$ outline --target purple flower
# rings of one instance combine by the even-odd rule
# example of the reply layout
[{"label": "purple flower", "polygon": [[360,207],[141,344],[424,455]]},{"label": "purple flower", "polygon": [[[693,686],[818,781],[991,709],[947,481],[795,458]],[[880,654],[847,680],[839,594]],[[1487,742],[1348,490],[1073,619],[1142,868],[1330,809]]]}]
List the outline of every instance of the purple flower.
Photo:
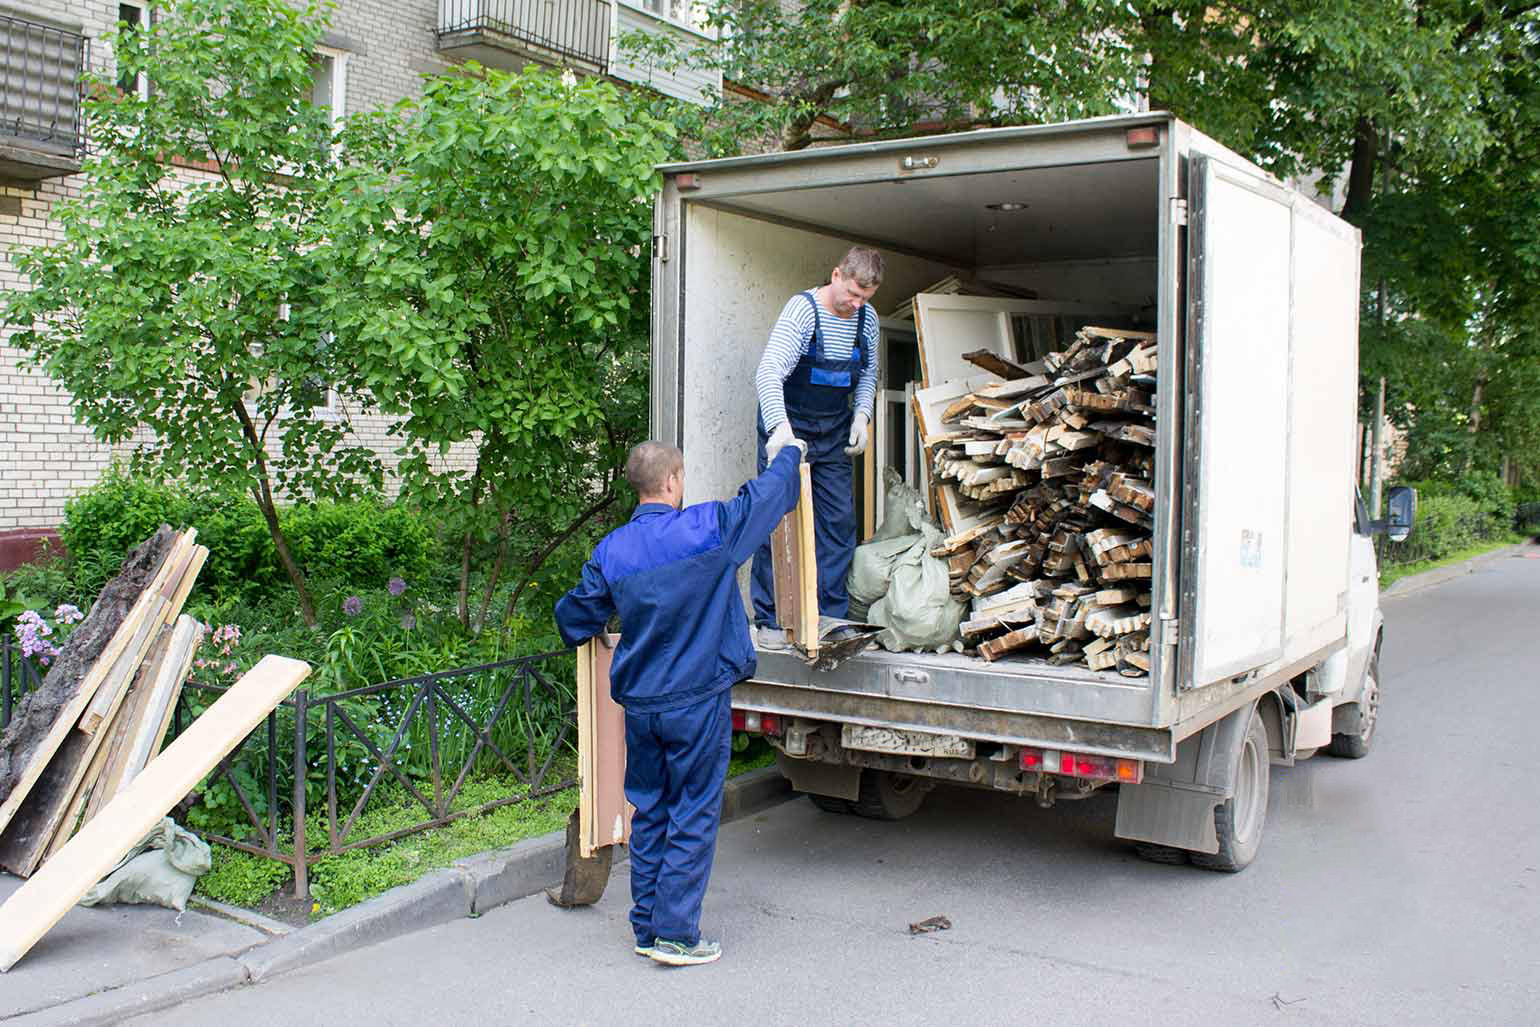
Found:
[{"label": "purple flower", "polygon": [[401,596],[406,590],[406,582],[398,576],[391,578],[387,586],[390,594],[395,597]]},{"label": "purple flower", "polygon": [[66,603],[57,607],[54,615],[56,620],[64,624],[72,624],[83,619],[84,615],[75,605]]},{"label": "purple flower", "polygon": [[363,602],[361,598],[357,596],[349,596],[342,604],[342,611],[349,616],[355,616],[362,612],[363,606]]}]

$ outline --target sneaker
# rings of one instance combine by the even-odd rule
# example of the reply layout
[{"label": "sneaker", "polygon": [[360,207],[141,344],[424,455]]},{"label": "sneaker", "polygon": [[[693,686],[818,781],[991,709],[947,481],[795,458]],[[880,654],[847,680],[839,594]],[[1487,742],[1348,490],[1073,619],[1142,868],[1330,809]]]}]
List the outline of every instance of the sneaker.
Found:
[{"label": "sneaker", "polygon": [[651,956],[654,961],[673,966],[684,966],[704,964],[717,961],[721,955],[721,943],[702,940],[691,946],[678,942],[660,939],[655,942]]},{"label": "sneaker", "polygon": [[783,628],[763,624],[756,629],[756,643],[759,648],[767,650],[782,650],[788,647],[787,637]]},{"label": "sneaker", "polygon": [[655,942],[650,944],[644,944],[640,942],[636,942],[633,949],[634,953],[639,956],[647,957],[651,957],[655,950]]}]

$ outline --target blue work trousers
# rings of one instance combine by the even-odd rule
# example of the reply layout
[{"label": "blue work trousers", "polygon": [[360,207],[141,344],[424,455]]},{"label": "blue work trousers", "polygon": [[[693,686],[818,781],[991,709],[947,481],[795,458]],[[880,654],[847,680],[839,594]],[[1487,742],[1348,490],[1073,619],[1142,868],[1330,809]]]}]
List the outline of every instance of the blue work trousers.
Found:
[{"label": "blue work trousers", "polygon": [[657,938],[692,945],[700,941],[700,914],[712,867],[731,746],[731,689],[682,708],[654,713],[625,713],[626,756],[625,795],[634,808],[629,845],[633,906],[630,917],[638,945],[651,945]]},{"label": "blue work trousers", "polygon": [[[850,420],[849,416],[821,431],[792,423],[797,436],[809,444],[806,460],[810,467],[814,520],[815,552],[818,576],[819,614],[845,620],[849,613],[848,579],[856,543],[852,461],[842,450],[848,443]],[[779,625],[775,610],[773,560],[768,539],[753,556],[751,571],[751,598],[756,626]],[[760,474],[765,470],[768,435],[761,422],[758,428],[757,460]]]}]

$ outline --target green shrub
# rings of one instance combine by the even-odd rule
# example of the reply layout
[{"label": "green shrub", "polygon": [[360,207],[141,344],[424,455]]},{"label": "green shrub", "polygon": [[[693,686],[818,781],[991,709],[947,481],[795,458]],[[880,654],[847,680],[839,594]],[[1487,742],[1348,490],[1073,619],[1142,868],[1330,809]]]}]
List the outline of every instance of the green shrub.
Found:
[{"label": "green shrub", "polygon": [[1384,547],[1383,562],[1388,565],[1435,561],[1484,543],[1500,541],[1510,535],[1514,510],[1510,494],[1503,503],[1500,497],[1488,495],[1482,502],[1472,497],[1457,483],[1421,482],[1409,483],[1418,489],[1418,508],[1413,532],[1406,541]]},{"label": "green shrub", "polygon": [[213,858],[211,870],[199,879],[196,886],[198,892],[214,900],[247,907],[254,906],[262,902],[277,888],[292,877],[287,864],[215,844],[212,848]]},{"label": "green shrub", "polygon": [[[280,522],[293,554],[307,576],[365,587],[382,587],[395,575],[410,581],[421,577],[428,567],[433,544],[432,530],[418,515],[399,505],[386,506],[372,500],[343,503],[323,503],[285,508]],[[276,553],[269,542],[264,551],[261,577],[265,580],[283,580]]]},{"label": "green shrub", "polygon": [[140,477],[132,477],[114,468],[99,482],[66,502],[64,523],[59,528],[61,540],[68,552],[75,585],[91,593],[96,592],[116,571],[127,552],[155,532],[162,523],[183,528],[189,521],[191,504],[186,496],[174,487]]}]

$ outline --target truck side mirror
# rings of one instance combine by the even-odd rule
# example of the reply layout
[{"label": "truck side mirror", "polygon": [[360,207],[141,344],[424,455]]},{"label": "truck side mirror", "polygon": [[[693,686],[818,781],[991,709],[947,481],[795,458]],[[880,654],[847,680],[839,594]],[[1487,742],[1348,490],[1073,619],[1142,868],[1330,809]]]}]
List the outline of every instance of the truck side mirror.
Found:
[{"label": "truck side mirror", "polygon": [[1412,532],[1415,521],[1417,494],[1415,489],[1407,486],[1396,486],[1389,489],[1387,496],[1388,516],[1384,523],[1386,534],[1391,542],[1403,542]]}]

